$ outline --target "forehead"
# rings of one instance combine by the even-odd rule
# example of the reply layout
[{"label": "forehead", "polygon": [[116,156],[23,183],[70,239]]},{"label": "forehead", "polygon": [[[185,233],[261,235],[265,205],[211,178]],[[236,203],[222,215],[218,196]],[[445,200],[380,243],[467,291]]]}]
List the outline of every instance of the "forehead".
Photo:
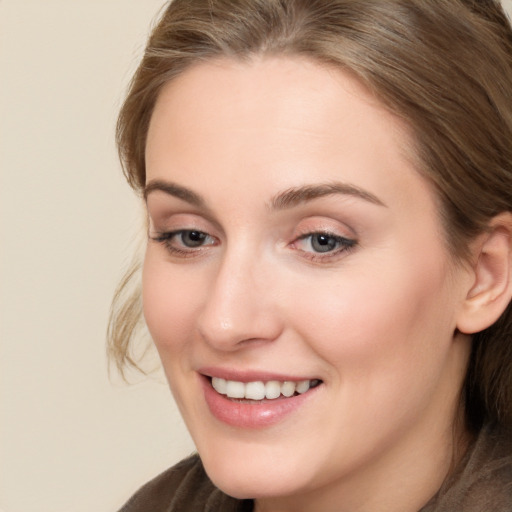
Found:
[{"label": "forehead", "polygon": [[427,184],[415,170],[411,162],[411,136],[408,127],[391,113],[356,79],[349,73],[302,58],[258,58],[250,62],[221,60],[195,65],[164,87],[159,96],[151,121],[148,135],[146,157],[148,179],[170,179],[188,187],[202,189],[205,180],[229,184],[230,189],[240,183],[238,194],[250,196],[273,193],[278,190],[314,182],[345,181],[366,189],[377,196],[388,196],[391,201],[405,201],[416,188],[419,193],[430,195]]},{"label": "forehead", "polygon": [[356,139],[370,136],[397,141],[404,152],[410,137],[408,128],[394,116],[351,74],[334,67],[320,64],[308,59],[296,57],[261,57],[245,62],[221,59],[195,65],[164,86],[159,95],[151,121],[148,140],[150,144],[157,130],[162,136],[167,131],[167,142],[173,143],[172,135],[181,148],[183,143],[203,136],[213,138],[217,136],[220,142],[225,132],[268,134],[263,142],[274,142],[284,144],[286,136],[276,137],[279,131],[294,130],[299,140],[301,133],[309,135],[313,144],[316,139],[328,140],[336,137],[340,134],[327,128],[344,126],[351,129],[345,131],[344,136]]}]

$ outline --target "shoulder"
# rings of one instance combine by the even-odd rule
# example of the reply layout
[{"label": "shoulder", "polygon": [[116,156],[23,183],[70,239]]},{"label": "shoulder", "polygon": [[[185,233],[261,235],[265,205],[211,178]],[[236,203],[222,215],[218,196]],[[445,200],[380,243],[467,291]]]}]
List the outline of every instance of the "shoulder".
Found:
[{"label": "shoulder", "polygon": [[463,511],[472,512],[512,512],[512,431],[495,427],[487,426],[482,431],[462,462],[455,474],[447,481],[430,507],[425,508],[425,512]]},{"label": "shoulder", "polygon": [[180,462],[159,475],[147,483],[135,493],[119,512],[138,512],[154,510],[159,511],[173,510],[171,507],[174,497],[177,493],[182,494],[193,488],[199,487],[208,493],[209,481],[203,471],[198,455],[194,455]]},{"label": "shoulder", "polygon": [[477,441],[462,475],[461,481],[466,480],[465,488],[474,496],[475,510],[479,511],[512,512],[512,430],[486,427]]},{"label": "shoulder", "polygon": [[218,510],[229,512],[243,512],[252,510],[250,503],[237,500],[226,495],[216,488],[206,474],[198,455],[193,455],[170,468],[146,484],[134,494],[126,504],[118,512],[173,512],[178,511],[203,512]]}]

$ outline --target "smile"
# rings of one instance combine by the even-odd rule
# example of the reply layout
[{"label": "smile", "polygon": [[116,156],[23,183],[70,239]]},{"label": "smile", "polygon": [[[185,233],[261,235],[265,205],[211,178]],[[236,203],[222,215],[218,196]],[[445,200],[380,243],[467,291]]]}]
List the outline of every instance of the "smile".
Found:
[{"label": "smile", "polygon": [[291,415],[307,410],[309,403],[314,403],[324,387],[321,379],[310,379],[292,380],[288,379],[278,380],[277,376],[245,375],[239,380],[233,380],[241,377],[233,375],[231,379],[215,376],[209,376],[204,373],[199,373],[200,379],[203,389],[205,402],[211,413],[216,419],[223,423],[234,427],[246,429],[259,429],[269,427],[284,420]]},{"label": "smile", "polygon": [[302,394],[319,385],[320,381],[317,379],[296,381],[283,381],[271,380],[266,382],[262,381],[241,382],[241,381],[228,380],[214,376],[211,381],[212,387],[220,394],[233,399],[242,399],[258,401],[265,400],[273,400],[282,397],[288,398],[298,394]]}]

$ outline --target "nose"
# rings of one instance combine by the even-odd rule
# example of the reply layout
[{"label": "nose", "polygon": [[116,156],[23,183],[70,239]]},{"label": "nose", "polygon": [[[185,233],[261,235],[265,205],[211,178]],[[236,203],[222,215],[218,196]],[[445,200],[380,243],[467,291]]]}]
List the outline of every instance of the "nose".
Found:
[{"label": "nose", "polygon": [[282,320],[277,303],[277,291],[270,266],[252,255],[236,254],[227,254],[212,273],[204,304],[199,312],[197,323],[200,334],[205,341],[217,350],[234,351],[251,342],[263,343],[273,341],[278,338],[282,330]]}]

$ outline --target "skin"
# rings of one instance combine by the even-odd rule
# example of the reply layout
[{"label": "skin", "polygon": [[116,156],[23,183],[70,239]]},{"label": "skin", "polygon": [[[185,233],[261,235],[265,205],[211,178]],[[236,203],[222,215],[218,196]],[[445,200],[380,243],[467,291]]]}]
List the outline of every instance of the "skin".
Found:
[{"label": "skin", "polygon": [[[464,266],[455,264],[448,254],[432,188],[412,167],[409,130],[348,74],[299,58],[265,58],[246,63],[224,60],[196,65],[162,90],[152,117],[147,142],[147,166],[149,237],[143,275],[144,316],[163,363],[169,384],[211,479],[225,492],[238,498],[256,498],[257,511],[417,511],[434,495],[451,467],[455,444],[459,397],[469,354],[469,337],[457,331],[458,320],[475,276]],[[207,408],[197,371],[207,366],[320,378],[322,383],[302,406],[274,425],[261,429],[236,428],[217,420]],[[342,183],[343,191],[282,205],[274,198],[295,187]],[[308,233],[325,233],[350,240],[350,244],[336,242],[334,251],[318,254]],[[207,234],[201,246],[187,247],[188,238],[178,235],[162,240],[162,233],[193,230]],[[193,194],[177,194],[155,189],[155,183],[177,184]]]}]

